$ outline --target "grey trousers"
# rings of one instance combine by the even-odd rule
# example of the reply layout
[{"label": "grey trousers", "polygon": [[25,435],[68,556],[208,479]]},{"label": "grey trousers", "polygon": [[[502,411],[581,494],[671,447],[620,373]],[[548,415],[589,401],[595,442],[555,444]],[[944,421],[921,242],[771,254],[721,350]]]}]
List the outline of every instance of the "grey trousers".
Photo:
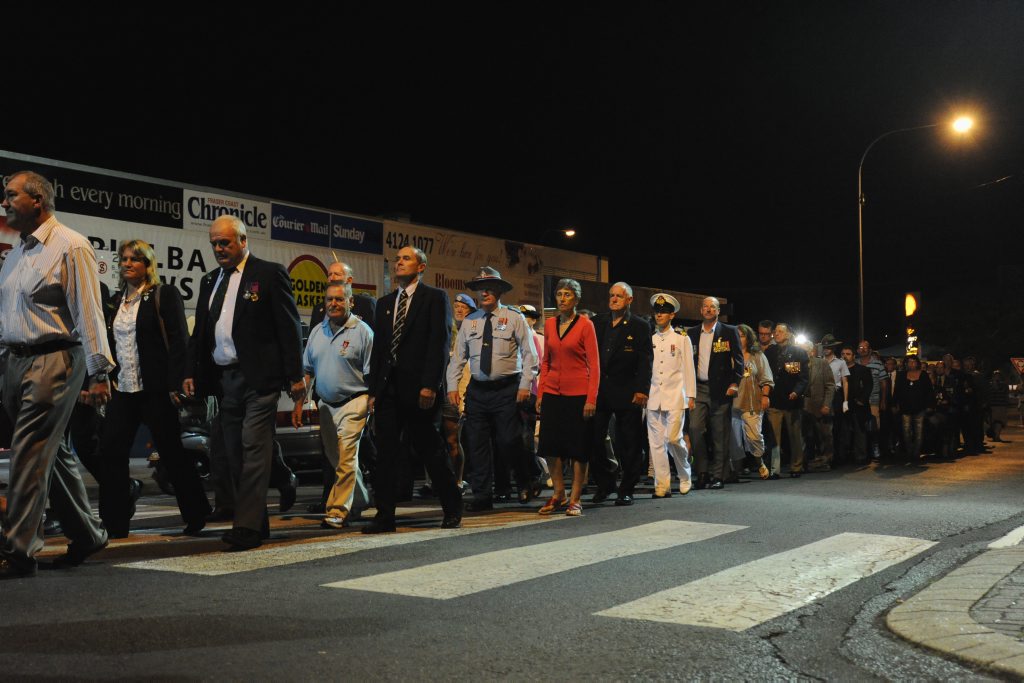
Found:
[{"label": "grey trousers", "polygon": [[[689,426],[692,449],[694,456],[694,468],[698,475],[707,473],[712,479],[726,479],[731,471],[728,460],[729,446],[732,438],[731,425],[731,414],[732,402],[719,403],[712,401],[707,384],[698,383],[695,404],[689,415]],[[710,431],[712,458],[709,463],[706,431]]]},{"label": "grey trousers", "polygon": [[84,350],[79,346],[42,355],[19,357],[6,352],[6,366],[2,381],[2,404],[13,426],[7,516],[2,529],[6,540],[3,551],[17,561],[29,561],[44,547],[43,520],[48,499],[67,536],[73,542],[92,547],[103,542],[107,535],[100,522],[92,513],[78,463],[72,452],[67,427],[72,412],[85,378],[86,368]]},{"label": "grey trousers", "polygon": [[235,494],[234,526],[261,532],[267,516],[266,501],[270,477],[275,429],[275,421],[279,392],[262,394],[250,389],[239,369],[228,369],[221,374],[221,385],[223,393],[217,418],[222,436],[225,454]]}]

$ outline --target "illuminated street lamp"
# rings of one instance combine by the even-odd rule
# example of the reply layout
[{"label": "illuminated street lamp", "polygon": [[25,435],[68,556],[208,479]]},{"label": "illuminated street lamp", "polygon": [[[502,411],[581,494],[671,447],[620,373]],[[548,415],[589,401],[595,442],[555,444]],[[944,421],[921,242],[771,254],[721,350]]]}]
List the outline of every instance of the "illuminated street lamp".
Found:
[{"label": "illuminated street lamp", "polygon": [[[859,272],[858,321],[859,339],[865,339],[864,310],[863,217],[863,207],[865,200],[862,185],[863,166],[869,152],[878,142],[885,138],[898,133],[915,131],[940,127],[940,123],[892,130],[875,138],[866,148],[861,158],[858,168],[858,250]],[[967,116],[960,116],[951,123],[952,130],[961,135],[965,134],[973,128],[974,122],[972,118]]]}]

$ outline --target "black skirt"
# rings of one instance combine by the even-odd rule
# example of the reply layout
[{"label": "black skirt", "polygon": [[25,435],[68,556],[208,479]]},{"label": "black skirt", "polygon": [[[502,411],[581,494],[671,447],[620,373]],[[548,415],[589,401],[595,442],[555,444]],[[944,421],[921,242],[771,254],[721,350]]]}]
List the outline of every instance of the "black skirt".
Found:
[{"label": "black skirt", "polygon": [[587,462],[589,452],[589,427],[592,421],[583,419],[583,411],[587,396],[566,396],[551,394],[543,394],[538,455],[547,458],[559,458]]}]

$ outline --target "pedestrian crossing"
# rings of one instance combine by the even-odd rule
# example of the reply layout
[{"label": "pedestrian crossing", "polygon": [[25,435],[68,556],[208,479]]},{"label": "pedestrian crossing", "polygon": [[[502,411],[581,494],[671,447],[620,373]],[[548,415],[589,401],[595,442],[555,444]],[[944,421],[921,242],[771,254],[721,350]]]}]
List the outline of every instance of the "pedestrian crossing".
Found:
[{"label": "pedestrian crossing", "polygon": [[856,533],[842,533],[819,541],[722,571],[702,579],[599,612],[599,616],[614,617],[743,631],[801,607],[864,578],[907,560],[933,546],[934,542],[912,538]]},{"label": "pedestrian crossing", "polygon": [[616,559],[706,540],[747,527],[719,524],[706,524],[669,520],[664,520],[616,531],[582,536],[564,540],[506,549],[405,570],[325,584],[326,587],[362,590],[444,600],[450,599]]},{"label": "pedestrian crossing", "polygon": [[[893,535],[844,532],[734,566],[698,579],[593,613],[599,617],[656,622],[742,632],[819,600],[843,588],[917,556],[935,545],[933,541]],[[735,535],[741,543],[748,526],[675,520],[661,520],[616,530],[575,535],[558,540],[522,545],[523,531],[508,536],[508,547],[403,569],[320,583],[323,589],[386,594],[441,601],[455,600],[617,560],[692,545],[695,553],[715,552],[713,544]],[[524,512],[468,517],[464,529],[451,530],[405,526],[397,534],[363,535],[353,531],[339,535],[292,538],[243,553],[205,552],[120,563],[117,568],[168,572],[209,577],[237,574],[407,545],[457,539],[477,534],[513,530],[572,519],[564,516],[541,517]],[[431,510],[410,510],[412,523],[418,514],[433,515]],[[315,576],[323,582],[323,570],[319,568]]]}]

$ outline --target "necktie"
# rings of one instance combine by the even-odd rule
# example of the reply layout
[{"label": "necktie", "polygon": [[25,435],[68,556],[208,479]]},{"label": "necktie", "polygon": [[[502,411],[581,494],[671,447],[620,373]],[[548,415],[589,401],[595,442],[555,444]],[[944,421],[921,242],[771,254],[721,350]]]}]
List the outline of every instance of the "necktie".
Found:
[{"label": "necktie", "polygon": [[400,344],[407,312],[408,302],[409,296],[404,288],[399,297],[397,313],[393,328],[393,332],[391,344],[391,354],[393,362],[397,362],[397,351]]},{"label": "necktie", "polygon": [[237,271],[235,267],[222,269],[222,275],[217,289],[214,294],[213,300],[211,301],[209,315],[211,320],[214,322],[218,321],[221,314],[231,274]]},{"label": "necktie", "polygon": [[489,377],[491,373],[492,365],[493,333],[492,329],[491,314],[487,312],[483,333],[483,339],[481,352],[480,365],[481,373]]}]

